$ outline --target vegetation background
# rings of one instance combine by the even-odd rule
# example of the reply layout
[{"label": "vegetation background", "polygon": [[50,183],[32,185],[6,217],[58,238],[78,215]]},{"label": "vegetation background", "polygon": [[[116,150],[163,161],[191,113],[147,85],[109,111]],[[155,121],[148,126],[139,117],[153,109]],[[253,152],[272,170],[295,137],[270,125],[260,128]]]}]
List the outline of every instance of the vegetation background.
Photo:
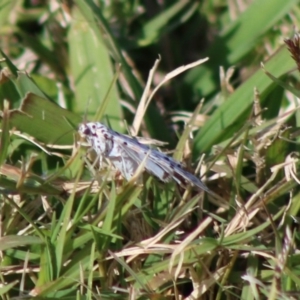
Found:
[{"label": "vegetation background", "polygon": [[[297,33],[300,17],[299,0],[183,1],[20,0],[0,0],[0,95],[1,117],[0,164],[0,294],[3,299],[183,299],[300,299],[299,216],[299,192],[297,175],[300,114],[299,110],[299,37]],[[138,134],[143,137],[168,142],[166,149],[175,150],[171,155],[184,162],[189,170],[194,170],[201,158],[197,173],[218,197],[171,184],[163,184],[145,173],[142,184],[126,182],[112,174],[110,169],[99,170],[88,161],[84,147],[79,147],[76,127],[85,119],[104,122],[118,132]],[[208,61],[169,79],[166,75],[179,67],[207,57]],[[150,72],[159,56],[161,61],[150,74],[151,81],[146,85]],[[150,93],[163,82],[163,84],[151,100]],[[289,39],[290,54],[283,39]],[[151,102],[146,110],[144,100]]]}]

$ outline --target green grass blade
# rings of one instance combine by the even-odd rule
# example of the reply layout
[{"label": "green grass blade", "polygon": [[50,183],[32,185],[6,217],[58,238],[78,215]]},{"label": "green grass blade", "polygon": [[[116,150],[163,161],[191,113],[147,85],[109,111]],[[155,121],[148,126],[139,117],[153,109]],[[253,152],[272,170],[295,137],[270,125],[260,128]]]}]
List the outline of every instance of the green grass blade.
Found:
[{"label": "green grass blade", "polygon": [[[191,85],[194,92],[201,91],[201,95],[205,97],[218,89],[219,81],[219,76],[218,71],[220,66],[227,67],[238,64],[248,53],[254,49],[257,44],[263,42],[262,37],[268,34],[268,32],[276,23],[287,15],[299,2],[299,0],[290,0],[282,2],[281,0],[267,1],[256,0],[252,2],[244,12],[238,15],[236,19],[232,22],[229,12],[225,12],[226,16],[221,19],[224,23],[222,28],[224,29],[219,38],[218,37],[203,56],[207,56],[211,59],[203,67],[189,71],[184,78],[184,84]],[[186,93],[181,96],[185,99]],[[265,13],[257,13],[262,10]]]},{"label": "green grass blade", "polygon": [[[133,93],[135,98],[134,100],[139,101],[142,95],[142,86],[134,75],[126,60],[124,58],[121,50],[109,28],[107,22],[103,16],[101,10],[90,0],[85,1],[79,0],[74,1],[82,13],[85,18],[86,22],[90,25],[93,30],[95,35],[101,40],[102,32],[106,34],[106,41],[108,45],[108,48],[113,58],[116,62],[121,64],[122,70],[128,84]],[[162,117],[156,107],[151,103],[149,107],[145,116],[145,121],[148,129],[152,137],[170,142],[172,142],[172,139],[169,134],[164,121]],[[114,109],[119,109],[119,103]],[[103,92],[105,93],[108,89]],[[94,21],[95,18],[97,22]]]},{"label": "green grass blade", "polygon": [[0,168],[5,161],[8,155],[8,149],[10,140],[9,127],[9,105],[7,101],[4,101],[4,108],[2,114],[1,130],[0,141]]},{"label": "green grass blade", "polygon": [[[73,12],[72,25],[70,29],[68,37],[70,46],[72,50],[70,53],[70,62],[76,90],[76,98],[74,110],[83,116],[84,112],[88,109],[88,113],[94,115],[103,101],[105,101],[105,96],[109,98],[105,113],[110,117],[115,128],[119,130],[120,119],[122,119],[121,108],[119,102],[119,97],[116,85],[110,87],[114,76],[114,72],[108,49],[101,33],[94,20],[93,13],[85,6],[85,12],[88,16],[88,22],[85,21],[85,18],[79,10],[75,8]],[[108,90],[110,90],[109,95],[106,95]],[[86,4],[81,5],[86,6]]]},{"label": "green grass blade", "polygon": [[[246,118],[250,117],[250,110],[252,106],[254,97],[254,88],[257,88],[261,95],[261,104],[262,108],[270,89],[275,87],[272,80],[266,76],[262,70],[259,70],[245,82],[218,108],[200,131],[195,138],[195,148],[194,155],[198,157],[200,153],[209,151],[213,145],[219,143],[230,136],[240,128]],[[294,65],[294,61],[290,58],[286,49],[283,48],[275,54],[266,65],[266,69],[275,76],[279,77],[287,73]]]}]

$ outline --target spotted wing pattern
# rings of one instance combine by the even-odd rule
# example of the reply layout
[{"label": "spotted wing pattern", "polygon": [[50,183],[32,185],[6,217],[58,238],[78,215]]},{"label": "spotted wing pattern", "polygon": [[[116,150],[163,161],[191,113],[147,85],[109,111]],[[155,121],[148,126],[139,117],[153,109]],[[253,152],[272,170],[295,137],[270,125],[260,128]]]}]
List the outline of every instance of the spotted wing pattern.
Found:
[{"label": "spotted wing pattern", "polygon": [[86,139],[89,144],[96,152],[100,158],[103,157],[107,158],[122,175],[125,179],[130,180],[133,175],[141,163],[144,163],[144,167],[147,172],[157,177],[162,181],[167,182],[173,179],[179,184],[185,186],[190,184],[201,190],[212,192],[197,177],[184,169],[181,164],[170,157],[160,152],[140,143],[135,139],[116,132],[108,128],[104,125],[98,122],[91,122],[87,123],[82,123],[79,127],[79,134]]}]

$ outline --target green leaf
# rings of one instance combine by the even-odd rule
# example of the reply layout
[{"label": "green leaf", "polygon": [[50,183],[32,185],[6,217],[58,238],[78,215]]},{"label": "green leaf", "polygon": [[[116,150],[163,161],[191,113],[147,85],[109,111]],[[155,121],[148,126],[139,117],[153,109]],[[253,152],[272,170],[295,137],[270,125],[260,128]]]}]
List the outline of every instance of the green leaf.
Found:
[{"label": "green leaf", "polygon": [[[133,74],[132,70],[123,56],[122,51],[116,41],[100,9],[90,0],[82,1],[84,0],[75,0],[75,2],[84,17],[85,21],[84,23],[82,19],[78,19],[86,26],[90,26],[92,28],[94,35],[93,35],[96,40],[102,41],[104,35],[108,50],[117,64],[120,63],[127,83],[134,94],[134,99],[137,103],[142,95],[143,90],[141,85],[137,79]],[[145,122],[152,137],[172,143],[173,141],[169,134],[165,123],[157,108],[151,103],[150,104],[145,116]],[[113,116],[119,113],[120,104],[113,101],[114,104],[111,105],[112,111],[108,108],[107,114]],[[85,65],[78,79],[79,81],[90,69],[92,65]],[[104,91],[103,90],[104,96],[109,87],[109,83]],[[111,126],[115,129],[119,128],[119,123],[115,126]],[[78,99],[77,101],[82,101],[82,99]],[[97,85],[99,85],[99,81],[97,81]],[[87,97],[86,93],[83,97]],[[102,101],[101,97],[98,101]],[[95,89],[95,87],[91,88]]]},{"label": "green leaf", "polygon": [[5,285],[1,286],[0,291],[0,296],[4,295],[5,294],[10,291],[13,287],[17,285],[20,282],[17,280],[14,281],[9,283]]},{"label": "green leaf", "polygon": [[[235,90],[228,98],[214,113],[199,132],[195,138],[194,154],[197,158],[200,154],[200,153],[210,151],[212,146],[222,141],[231,136],[241,128],[249,116],[253,104],[254,94],[254,88],[256,87],[260,94],[261,104],[262,108],[268,94],[275,86],[272,80],[260,69],[255,73],[251,77]],[[294,63],[290,57],[286,49],[284,47],[270,59],[266,65],[266,69],[276,77],[280,77],[288,72],[293,67]]]},{"label": "green leaf", "polygon": [[[192,89],[196,94],[200,90],[203,97],[214,92],[218,89],[219,81],[219,67],[222,66],[226,68],[233,65],[241,64],[241,59],[245,57],[248,53],[254,49],[257,44],[263,42],[263,38],[272,27],[285,17],[299,2],[299,0],[286,0],[288,1],[276,0],[268,1],[254,0],[247,8],[244,12],[238,15],[233,22],[228,12],[220,27],[225,28],[218,38],[210,45],[210,47],[203,57],[209,56],[210,60],[201,68],[192,70],[186,74],[184,81],[184,85],[192,85]],[[182,97],[186,97],[185,93]]]},{"label": "green leaf", "polygon": [[200,7],[200,3],[189,1],[179,1],[175,2],[145,24],[141,29],[137,39],[135,40],[136,46],[147,46],[154,43],[165,34],[172,29],[178,26],[185,21]]},{"label": "green leaf", "polygon": [[80,117],[73,113],[60,107],[51,101],[31,93],[26,96],[21,105],[20,109],[10,111],[10,127],[14,128],[31,136],[44,143],[53,143],[61,145],[72,144],[73,140],[74,128],[71,127],[70,122],[75,126],[81,121]]},{"label": "green leaf", "polygon": [[20,185],[19,182],[18,182],[8,179],[2,176],[0,176],[0,185],[1,193],[9,194],[14,193],[38,194],[47,195],[60,195],[64,192],[62,188],[58,188],[47,183],[45,184],[42,182],[45,181],[40,178],[40,179],[36,176],[31,177],[27,177]]},{"label": "green leaf", "polygon": [[10,236],[7,235],[0,238],[0,251],[2,251],[13,248],[27,245],[42,244],[43,242],[39,237],[33,236],[18,236],[14,235]]},{"label": "green leaf", "polygon": [[7,157],[8,149],[10,140],[9,127],[9,115],[8,108],[9,110],[9,105],[7,101],[4,101],[4,107],[2,117],[1,129],[0,140],[0,168],[5,161]]},{"label": "green leaf", "polygon": [[121,109],[119,101],[119,97],[116,85],[109,89],[114,77],[114,72],[108,49],[104,41],[103,36],[93,20],[93,13],[85,6],[85,11],[88,16],[89,21],[85,21],[81,11],[74,7],[73,11],[72,24],[68,35],[69,45],[72,50],[70,53],[70,61],[71,69],[74,79],[76,99],[74,105],[74,110],[82,116],[87,111],[89,115],[94,115],[100,105],[105,100],[106,92],[110,89],[108,104],[105,114],[107,114],[111,122],[113,127],[120,131],[120,121],[122,118]]}]

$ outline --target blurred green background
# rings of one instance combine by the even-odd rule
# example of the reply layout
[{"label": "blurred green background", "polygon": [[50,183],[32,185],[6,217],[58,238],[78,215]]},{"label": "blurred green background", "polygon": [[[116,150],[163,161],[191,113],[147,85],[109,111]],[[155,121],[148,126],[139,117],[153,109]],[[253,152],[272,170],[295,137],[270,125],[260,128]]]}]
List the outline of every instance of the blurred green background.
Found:
[{"label": "blurred green background", "polygon": [[[0,0],[0,99],[1,121],[0,160],[0,283],[0,296],[4,298],[38,295],[42,299],[93,299],[179,299],[179,295],[185,295],[177,285],[179,271],[190,267],[189,282],[193,282],[198,299],[288,299],[290,290],[299,293],[298,254],[288,255],[293,247],[297,248],[299,238],[297,233],[299,214],[298,184],[287,176],[297,178],[297,155],[299,140],[299,72],[283,40],[293,38],[299,51],[298,31],[300,16],[299,0],[208,1],[74,0]],[[110,184],[109,173],[100,175],[81,159],[83,155],[75,146],[77,125],[87,120],[100,121],[119,132],[127,133],[135,118],[151,68],[159,56],[161,61],[152,78],[151,90],[158,86],[168,73],[179,67],[207,57],[208,61],[169,80],[156,93],[142,119],[139,135],[167,142],[167,149],[176,149],[174,156],[184,159],[188,167],[195,167],[203,153],[207,185],[222,199],[203,201],[200,193],[162,184],[147,177],[142,187],[129,183],[120,187],[114,179]],[[132,245],[142,246],[133,262],[124,258],[135,254]],[[143,249],[149,238],[154,238],[152,252]],[[287,161],[292,162],[292,169],[282,168]],[[205,231],[198,228],[208,219]],[[284,271],[277,270],[281,265],[290,267]],[[168,298],[168,292],[172,288],[174,298]],[[239,282],[243,274],[251,276]],[[172,282],[162,288],[161,282]],[[280,265],[277,260],[278,256],[284,262]]]}]

